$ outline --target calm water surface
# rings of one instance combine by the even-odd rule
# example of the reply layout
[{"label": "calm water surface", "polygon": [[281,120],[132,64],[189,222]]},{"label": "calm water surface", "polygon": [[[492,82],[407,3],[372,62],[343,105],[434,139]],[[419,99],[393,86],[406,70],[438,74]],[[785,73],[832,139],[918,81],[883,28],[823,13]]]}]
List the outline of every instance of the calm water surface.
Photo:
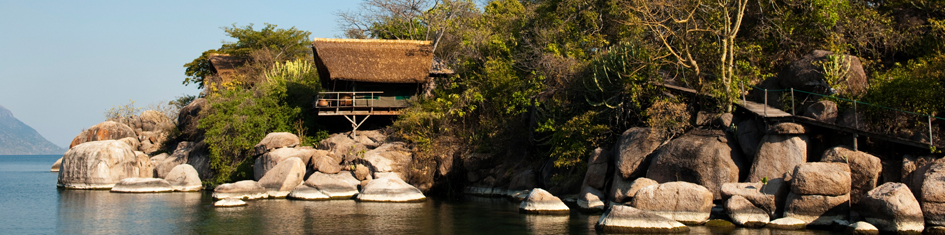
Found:
[{"label": "calm water surface", "polygon": [[[49,172],[49,168],[60,156],[8,156],[0,156],[0,234],[279,234],[594,234],[593,226],[600,216],[574,212],[561,216],[518,214],[517,204],[501,198],[467,197],[461,201],[435,199],[420,203],[358,203],[352,200],[312,201],[280,200],[264,200],[248,201],[249,206],[233,208],[214,208],[209,193],[120,194],[102,190],[62,190],[56,188],[57,173]],[[818,234],[813,231],[780,231],[761,229],[741,229],[730,232],[736,234]],[[692,227],[693,234],[712,234],[705,227]]]}]

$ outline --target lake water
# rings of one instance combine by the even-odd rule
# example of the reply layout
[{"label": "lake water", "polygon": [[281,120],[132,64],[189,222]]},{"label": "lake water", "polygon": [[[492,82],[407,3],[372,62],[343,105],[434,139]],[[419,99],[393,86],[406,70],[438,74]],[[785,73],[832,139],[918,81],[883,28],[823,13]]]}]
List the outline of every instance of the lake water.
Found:
[{"label": "lake water", "polygon": [[[56,187],[57,173],[49,172],[49,168],[60,156],[8,156],[0,156],[0,234],[402,234],[594,234],[594,225],[600,216],[573,212],[569,215],[526,215],[518,213],[518,204],[502,198],[466,197],[462,200],[432,199],[422,203],[359,203],[352,200],[304,201],[277,199],[248,201],[248,206],[233,208],[214,208],[209,192],[181,193],[133,194],[112,193],[104,190],[63,190]],[[739,229],[731,232],[739,234],[825,234],[818,231],[781,231],[762,229]],[[713,234],[706,227],[692,227],[692,234]]]}]

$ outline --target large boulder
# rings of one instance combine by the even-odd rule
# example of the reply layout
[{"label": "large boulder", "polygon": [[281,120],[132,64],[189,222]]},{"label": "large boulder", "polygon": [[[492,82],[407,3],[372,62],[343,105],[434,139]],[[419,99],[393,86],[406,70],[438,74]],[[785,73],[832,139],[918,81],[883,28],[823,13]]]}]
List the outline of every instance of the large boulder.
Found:
[{"label": "large boulder", "polygon": [[404,176],[407,172],[407,166],[412,162],[412,154],[405,143],[401,142],[392,142],[390,143],[386,143],[372,150],[368,151],[363,154],[363,158],[366,163],[369,163],[375,172],[393,172]]},{"label": "large boulder", "polygon": [[838,109],[836,103],[828,100],[823,100],[815,103],[807,107],[807,109],[804,114],[805,117],[809,117],[821,122],[824,122],[829,124],[833,124],[837,121],[838,115]]},{"label": "large boulder", "polygon": [[796,218],[786,217],[785,218],[781,218],[770,221],[767,225],[766,228],[782,230],[797,230],[806,228],[807,223],[804,221]]},{"label": "large boulder", "polygon": [[796,194],[811,195],[822,195],[837,196],[850,193],[851,185],[850,169],[847,164],[839,163],[812,162],[799,164],[795,167],[794,173],[790,183],[792,192]]},{"label": "large boulder", "polygon": [[216,187],[212,195],[213,198],[218,199],[232,198],[250,200],[264,198],[268,197],[267,189],[260,185],[258,182],[250,180],[237,181],[239,182],[223,184]]},{"label": "large boulder", "polygon": [[150,160],[149,156],[139,151],[134,151],[137,159],[137,164],[139,171],[138,177],[143,178],[152,178],[154,170],[153,162]]},{"label": "large boulder", "polygon": [[313,157],[309,165],[312,170],[327,174],[335,174],[341,171],[343,167],[339,163],[335,157],[329,156],[327,151],[319,150],[318,149],[319,153],[324,153],[324,155]]},{"label": "large boulder", "polygon": [[269,171],[259,180],[259,184],[263,187],[267,189],[270,197],[280,198],[284,197],[304,181],[304,177],[306,169],[300,158],[292,157],[282,161]]},{"label": "large boulder", "polygon": [[747,182],[760,182],[765,178],[770,179],[780,178],[787,173],[792,173],[796,165],[803,163],[807,161],[807,147],[808,137],[805,135],[768,133],[762,139],[748,176]]},{"label": "large boulder", "polygon": [[928,224],[939,226],[945,226],[945,162],[939,161],[935,161],[929,165],[929,166],[925,172],[923,182],[921,185],[920,196],[922,209],[925,219]]},{"label": "large boulder", "polygon": [[858,204],[860,199],[870,190],[876,187],[882,170],[882,161],[877,157],[861,151],[854,151],[844,147],[835,147],[826,151],[820,161],[829,162],[835,162],[848,164],[851,172],[851,203],[855,205]]},{"label": "large boulder", "polygon": [[709,218],[713,204],[713,195],[709,190],[702,186],[687,182],[670,182],[657,185],[653,185],[642,188],[635,195],[632,204],[633,207],[644,210],[650,211],[685,224],[703,224]]},{"label": "large boulder", "polygon": [[426,198],[419,189],[408,184],[398,177],[389,177],[391,176],[371,180],[365,185],[357,196],[357,200],[368,202],[413,202],[426,200]]},{"label": "large boulder", "polygon": [[199,174],[194,167],[188,164],[182,164],[175,167],[166,175],[165,179],[175,191],[198,191],[203,188],[200,179]]},{"label": "large boulder", "polygon": [[[181,164],[190,164],[196,168],[199,172],[209,171],[209,156],[206,153],[208,150],[204,142],[189,142],[185,141],[177,144],[176,149],[170,155],[163,153],[150,158],[154,163],[154,177],[161,178],[165,178],[171,169]],[[202,179],[207,179],[209,176],[209,172],[205,174],[201,174]]]},{"label": "large boulder", "polygon": [[356,184],[349,180],[351,177],[351,173],[326,174],[319,172],[314,172],[303,184],[317,189],[332,199],[349,199],[358,194],[358,187],[359,183]]},{"label": "large boulder", "polygon": [[793,193],[789,193],[787,197],[785,205],[784,216],[801,220],[810,225],[821,226],[828,226],[832,224],[834,220],[847,220],[849,213],[849,194],[837,196],[813,195],[800,195]]},{"label": "large boulder", "polygon": [[186,140],[194,140],[201,139],[205,132],[204,130],[197,128],[199,119],[200,119],[199,114],[207,105],[207,100],[203,98],[197,98],[185,106],[179,111],[177,124],[182,138]]},{"label": "large boulder", "polygon": [[520,212],[536,214],[565,214],[569,213],[569,209],[559,198],[540,188],[533,188],[524,201],[522,201],[519,207]]},{"label": "large boulder", "polygon": [[724,207],[726,212],[735,224],[747,227],[764,227],[770,220],[768,213],[764,210],[755,206],[752,202],[745,198],[737,195],[735,195],[726,200]]},{"label": "large boulder", "polygon": [[764,184],[760,182],[750,183],[729,183],[723,184],[721,191],[724,198],[729,198],[735,196],[739,196],[744,198],[749,201],[754,205],[764,210],[768,213],[769,218],[775,218],[780,215],[779,210],[783,209],[781,205],[783,205],[789,190],[786,182],[782,179],[773,179]]},{"label": "large boulder", "polygon": [[300,141],[299,137],[294,134],[286,132],[276,132],[267,134],[258,144],[254,146],[257,155],[270,151],[277,148],[294,147],[299,145]]},{"label": "large boulder", "polygon": [[[858,57],[847,55],[843,55],[841,62],[841,67],[847,69],[843,73],[843,77],[839,79],[841,89],[836,91],[832,89],[825,77],[824,64],[829,61],[833,53],[829,51],[820,50],[816,50],[801,58],[790,63],[786,67],[782,69],[777,77],[767,79],[759,85],[761,88],[778,90],[783,89],[793,89],[822,94],[840,94],[852,96],[856,96],[861,95],[866,92],[868,86],[866,74]],[[781,107],[781,102],[791,102],[789,101],[780,101],[781,96],[781,92],[769,92],[769,105],[776,107]]]},{"label": "large boulder", "polygon": [[317,150],[311,149],[287,148],[280,148],[267,152],[255,160],[253,169],[254,173],[254,179],[259,180],[270,170],[282,161],[291,158],[299,158],[304,165],[309,165],[313,158]]},{"label": "large boulder", "polygon": [[[607,199],[614,202],[621,203],[625,202],[629,202],[633,195],[633,194],[628,192],[631,188],[634,181],[629,180],[621,177],[619,172],[614,172],[612,180],[611,186],[607,194]],[[654,185],[659,183],[648,179],[648,180],[653,182]],[[640,179],[646,179],[642,177],[641,177]]]},{"label": "large boulder", "polygon": [[867,211],[863,214],[867,222],[876,226],[880,231],[889,232],[900,232],[921,233],[924,229],[925,220],[919,203],[905,184],[893,182],[889,182],[879,186],[869,191],[867,195],[861,200],[862,208]]},{"label": "large boulder", "polygon": [[578,195],[577,203],[579,208],[586,211],[598,211],[603,210],[605,205],[603,201],[604,196],[601,191],[592,187],[584,187],[583,192]]},{"label": "large boulder", "polygon": [[738,182],[739,178],[739,169],[735,159],[741,161],[740,151],[731,148],[724,132],[720,130],[694,130],[668,143],[657,151],[647,172],[646,177],[662,183],[676,181],[684,181],[698,184],[704,186],[713,194],[713,198],[717,200],[721,199],[720,189],[722,184]]},{"label": "large boulder", "polygon": [[613,205],[606,210],[594,227],[598,230],[607,233],[684,233],[690,230],[683,224],[658,214],[623,205]]},{"label": "large boulder", "polygon": [[660,146],[669,137],[667,132],[663,129],[653,128],[635,127],[625,131],[621,136],[617,143],[614,150],[615,164],[618,175],[625,179],[632,179],[636,176],[641,176],[645,174],[647,169],[646,160],[648,156]]},{"label": "large boulder", "polygon": [[58,176],[58,186],[73,189],[110,189],[122,179],[139,177],[138,159],[132,148],[128,144],[115,140],[105,140],[84,143],[73,147],[64,154],[62,164]]},{"label": "large boulder", "polygon": [[126,178],[118,182],[115,186],[111,188],[111,192],[134,193],[146,193],[169,192],[174,191],[170,184],[166,180],[162,179],[152,178]]},{"label": "large boulder", "polygon": [[747,160],[753,160],[757,154],[760,142],[765,134],[765,130],[762,123],[753,119],[750,119],[739,122],[736,126],[736,135],[739,145]]},{"label": "large boulder", "polygon": [[135,132],[132,128],[125,124],[113,121],[106,121],[93,126],[85,130],[80,134],[74,138],[70,145],[70,149],[80,144],[88,142],[106,140],[117,140],[128,137],[137,138]]},{"label": "large boulder", "polygon": [[[516,191],[529,190],[537,186],[537,174],[530,168],[526,168],[526,169],[519,171],[513,175],[509,185],[508,190],[512,191]],[[587,180],[585,177],[585,183]]]},{"label": "large boulder", "polygon": [[352,160],[361,158],[368,149],[366,145],[351,138],[349,134],[343,133],[337,133],[331,135],[327,138],[320,141],[317,149],[324,149],[330,151],[335,156],[341,157],[345,160]]},{"label": "large boulder", "polygon": [[600,148],[596,148],[591,154],[587,162],[588,164],[582,188],[589,187],[597,189],[603,189],[605,184],[610,160],[611,157],[609,151]]},{"label": "large boulder", "polygon": [[[648,178],[642,177],[636,179],[629,184],[629,187],[622,193],[628,198],[633,198],[635,195],[639,190],[648,186],[655,185],[659,185],[659,182],[656,181]],[[626,200],[622,200],[621,202],[624,201],[628,201]]]}]

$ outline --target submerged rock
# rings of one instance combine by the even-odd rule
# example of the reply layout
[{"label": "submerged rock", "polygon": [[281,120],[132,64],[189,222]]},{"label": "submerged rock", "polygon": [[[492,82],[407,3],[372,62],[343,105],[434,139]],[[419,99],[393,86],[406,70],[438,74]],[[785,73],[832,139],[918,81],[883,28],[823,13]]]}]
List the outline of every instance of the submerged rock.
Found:
[{"label": "submerged rock", "polygon": [[220,199],[231,198],[251,200],[256,199],[267,198],[268,196],[266,188],[262,187],[258,182],[250,180],[244,180],[233,183],[229,183],[220,185],[215,188],[212,197],[216,199]]},{"label": "submerged rock", "polygon": [[111,192],[134,193],[146,193],[169,192],[174,191],[170,184],[166,180],[162,179],[150,178],[127,178],[118,182],[111,190]]},{"label": "submerged rock", "polygon": [[357,197],[358,201],[373,202],[405,202],[424,201],[426,198],[419,189],[408,184],[399,178],[389,176],[372,180],[365,185]]},{"label": "submerged rock", "polygon": [[869,223],[863,221],[859,221],[848,226],[845,232],[848,234],[857,235],[872,235],[879,234],[879,230],[876,227]]},{"label": "submerged rock", "polygon": [[300,185],[291,191],[287,196],[289,198],[305,200],[326,200],[331,199],[329,196],[323,193],[316,188],[308,186],[303,184],[304,185]]},{"label": "submerged rock", "polygon": [[785,218],[781,218],[771,221],[767,224],[766,228],[785,230],[797,230],[806,228],[807,223],[804,221],[796,218],[786,217]]},{"label": "submerged rock", "polygon": [[683,224],[660,215],[624,205],[615,205],[608,208],[594,227],[599,231],[607,233],[684,233],[690,230]]},{"label": "submerged rock", "polygon": [[519,208],[520,212],[535,214],[564,214],[568,213],[570,209],[559,198],[540,188],[536,188],[531,190],[531,191],[524,201],[520,204]]},{"label": "submerged rock", "polygon": [[322,193],[333,199],[349,199],[358,194],[357,184],[352,184],[347,177],[351,175],[350,173],[344,174],[345,173],[333,174],[326,174],[319,172],[314,172],[303,184],[319,190]]},{"label": "submerged rock", "polygon": [[229,207],[246,206],[247,204],[246,202],[241,200],[237,198],[225,198],[223,199],[218,201],[214,203],[215,208],[216,207]]}]

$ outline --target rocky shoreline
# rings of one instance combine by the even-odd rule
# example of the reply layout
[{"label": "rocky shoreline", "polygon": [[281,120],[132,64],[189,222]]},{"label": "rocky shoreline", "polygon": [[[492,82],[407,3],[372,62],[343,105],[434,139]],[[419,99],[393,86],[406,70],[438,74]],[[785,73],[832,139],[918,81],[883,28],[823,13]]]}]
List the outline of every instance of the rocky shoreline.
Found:
[{"label": "rocky shoreline", "polygon": [[[799,124],[787,122],[766,124],[754,119],[732,114],[699,114],[696,128],[676,136],[658,128],[636,127],[626,130],[613,148],[597,148],[587,159],[587,169],[579,179],[550,180],[556,171],[546,163],[504,159],[489,154],[459,152],[443,154],[426,165],[419,164],[417,154],[405,143],[390,138],[381,131],[364,131],[334,134],[313,146],[300,146],[300,138],[290,133],[270,133],[254,147],[253,179],[219,185],[211,190],[217,206],[241,206],[258,199],[329,200],[356,200],[360,202],[403,203],[424,201],[431,190],[445,180],[459,179],[463,194],[509,198],[521,202],[520,212],[532,214],[566,214],[573,209],[585,213],[603,213],[596,229],[608,232],[680,233],[694,225],[781,229],[813,228],[869,234],[881,232],[913,233],[945,231],[945,161],[934,156],[914,157],[906,154],[897,165],[890,157],[881,157],[822,140],[824,135]],[[108,121],[92,127],[76,137],[70,149],[50,170],[59,172],[58,187],[70,189],[107,189],[117,193],[167,193],[204,190],[201,181],[211,177],[209,154],[192,120],[202,101],[197,100],[182,111],[176,127],[186,138],[176,143],[167,142],[169,120],[149,114],[118,122]],[[175,150],[171,152],[158,152],[162,148]]]}]

